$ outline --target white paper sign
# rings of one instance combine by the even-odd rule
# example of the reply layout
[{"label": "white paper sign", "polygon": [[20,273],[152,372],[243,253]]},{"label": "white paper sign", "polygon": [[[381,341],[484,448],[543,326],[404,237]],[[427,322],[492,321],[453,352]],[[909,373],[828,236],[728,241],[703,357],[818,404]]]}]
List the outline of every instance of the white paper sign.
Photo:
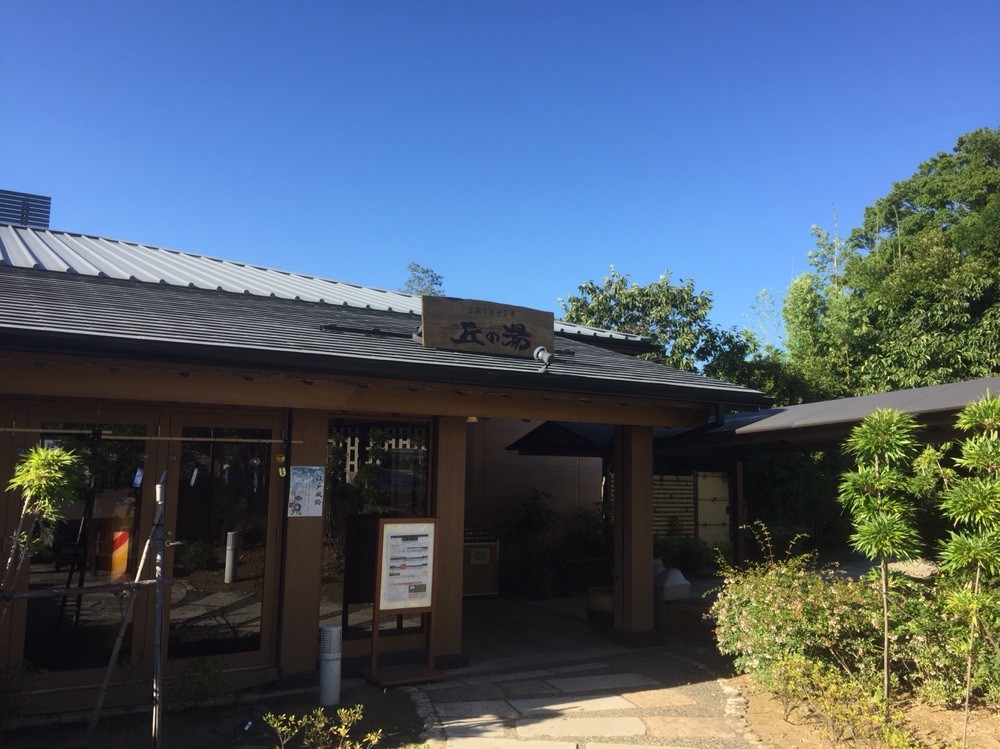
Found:
[{"label": "white paper sign", "polygon": [[289,493],[287,515],[291,517],[307,517],[323,516],[323,502],[325,469],[321,466],[290,466]]},{"label": "white paper sign", "polygon": [[399,523],[385,522],[382,527],[383,556],[381,573],[380,610],[431,608],[433,591],[434,523]]}]

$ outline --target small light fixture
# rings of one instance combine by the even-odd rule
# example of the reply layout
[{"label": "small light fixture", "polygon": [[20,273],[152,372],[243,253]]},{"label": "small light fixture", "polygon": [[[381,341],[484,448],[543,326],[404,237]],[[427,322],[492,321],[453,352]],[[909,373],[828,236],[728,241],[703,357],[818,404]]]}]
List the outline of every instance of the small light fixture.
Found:
[{"label": "small light fixture", "polygon": [[542,364],[542,366],[539,371],[541,372],[545,372],[553,360],[553,354],[547,350],[544,346],[538,346],[533,353],[533,358],[538,362]]}]

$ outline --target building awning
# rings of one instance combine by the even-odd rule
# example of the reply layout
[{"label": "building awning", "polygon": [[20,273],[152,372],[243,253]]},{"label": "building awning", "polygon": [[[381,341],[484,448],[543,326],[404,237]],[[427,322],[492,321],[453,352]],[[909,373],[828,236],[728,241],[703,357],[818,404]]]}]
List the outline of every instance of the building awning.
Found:
[{"label": "building awning", "polygon": [[835,449],[867,415],[880,408],[890,408],[912,414],[921,426],[926,439],[943,441],[954,436],[954,423],[958,412],[967,404],[981,398],[988,392],[1000,396],[1000,376],[974,380],[768,409],[751,413],[728,414],[723,425],[703,430],[691,430],[654,440],[655,450],[661,453],[688,453],[694,451],[724,450],[746,453]]}]

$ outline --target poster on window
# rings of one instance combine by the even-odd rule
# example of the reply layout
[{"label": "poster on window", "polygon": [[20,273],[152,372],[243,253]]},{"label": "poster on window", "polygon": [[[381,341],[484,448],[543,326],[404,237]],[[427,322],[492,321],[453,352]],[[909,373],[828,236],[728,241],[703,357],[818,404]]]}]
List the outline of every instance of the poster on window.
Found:
[{"label": "poster on window", "polygon": [[425,521],[383,521],[381,525],[382,562],[381,569],[379,603],[380,609],[384,611],[407,609],[430,608],[432,603],[433,578],[434,540],[435,523]]},{"label": "poster on window", "polygon": [[289,492],[287,513],[288,517],[310,517],[323,516],[324,474],[325,470],[323,466],[290,466]]}]

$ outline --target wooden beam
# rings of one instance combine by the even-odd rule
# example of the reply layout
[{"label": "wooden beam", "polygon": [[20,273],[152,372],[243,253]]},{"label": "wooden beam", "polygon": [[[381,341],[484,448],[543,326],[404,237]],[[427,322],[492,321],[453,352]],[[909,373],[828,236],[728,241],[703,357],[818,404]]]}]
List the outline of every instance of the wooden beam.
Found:
[{"label": "wooden beam", "polygon": [[183,367],[178,365],[16,354],[6,354],[0,360],[5,375],[0,380],[0,393],[25,396],[108,399],[143,402],[170,402],[218,406],[316,409],[333,413],[402,416],[441,416],[555,420],[605,424],[624,423],[649,426],[694,427],[707,423],[709,406],[681,401],[576,394],[556,391],[470,388],[456,385],[353,378],[323,379],[307,374],[241,371],[237,369]]}]

